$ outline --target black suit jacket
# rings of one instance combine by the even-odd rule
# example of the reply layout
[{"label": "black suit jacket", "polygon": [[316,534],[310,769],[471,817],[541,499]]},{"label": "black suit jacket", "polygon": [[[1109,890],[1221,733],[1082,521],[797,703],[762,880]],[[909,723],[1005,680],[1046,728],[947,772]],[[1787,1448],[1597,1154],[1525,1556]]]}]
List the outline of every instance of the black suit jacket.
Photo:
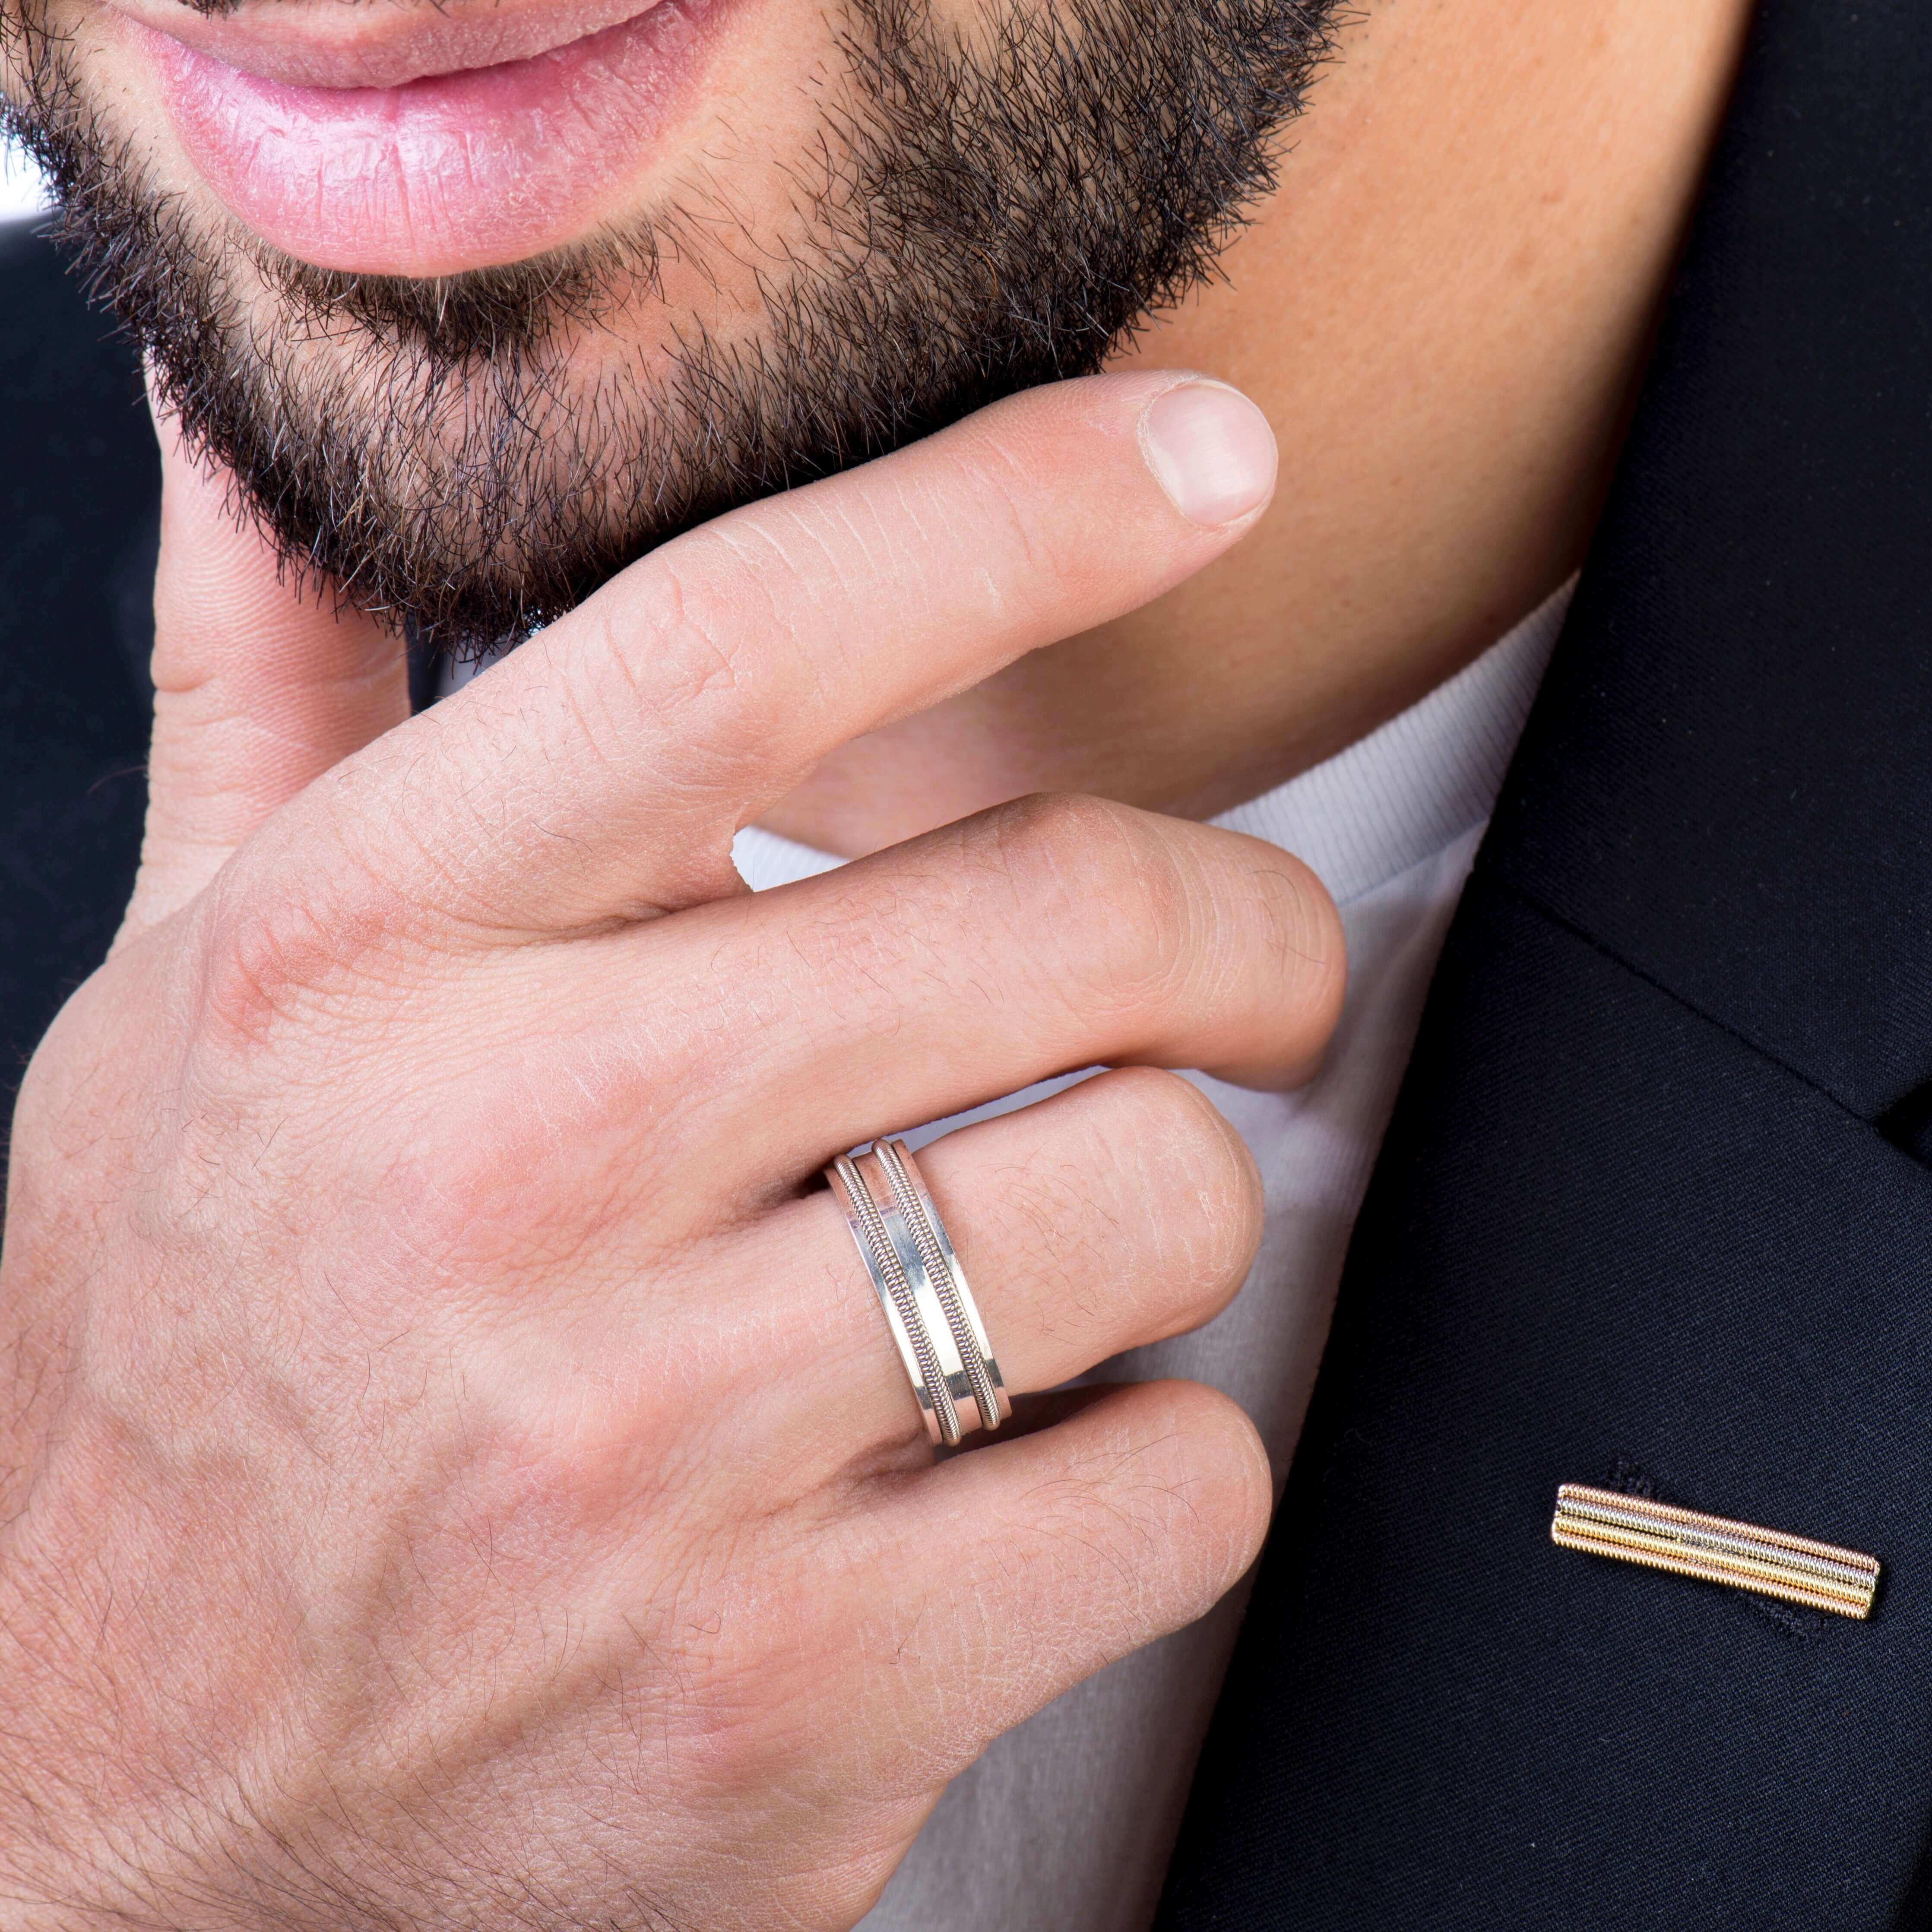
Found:
[{"label": "black suit jacket", "polygon": [[[1912,0],[1766,0],[1616,489],[1548,681],[1445,951],[1403,1095],[1358,1226],[1321,1381],[1175,1856],[1161,1925],[1331,1932],[1643,1928],[1867,1932],[1932,1920],[1932,33]],[[39,244],[0,245],[0,383],[60,396],[7,459],[13,500],[52,518],[38,552],[0,531],[1,865],[0,1025],[22,1048],[104,944],[133,866],[140,698],[118,558],[152,555],[152,464],[127,388],[132,365],[59,292]],[[1872,1620],[1847,1623],[1554,1548],[1547,1523],[1563,1480],[1623,1486],[1875,1552],[1886,1572]],[[80,454],[82,421],[107,453]]]},{"label": "black suit jacket", "polygon": [[[1863,1932],[1932,1924],[1932,21],[1915,0],[1763,0],[1618,477],[1552,664],[1446,946],[1403,1093],[1356,1231],[1321,1377],[1173,1863],[1160,1926],[1352,1932],[1560,1928]],[[1875,1553],[1885,1565],[1876,1614],[1862,1624],[1553,1547],[1548,1525],[1562,1482],[1622,1487]]]}]

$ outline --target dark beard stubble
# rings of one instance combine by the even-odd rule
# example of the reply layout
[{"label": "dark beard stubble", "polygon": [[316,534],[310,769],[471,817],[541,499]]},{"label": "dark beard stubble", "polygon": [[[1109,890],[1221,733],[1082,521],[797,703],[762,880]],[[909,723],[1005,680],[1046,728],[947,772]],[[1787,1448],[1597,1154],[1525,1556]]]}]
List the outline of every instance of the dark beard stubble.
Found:
[{"label": "dark beard stubble", "polygon": [[[592,381],[570,375],[572,344],[654,290],[663,260],[702,266],[716,232],[672,207],[616,236],[529,262],[432,281],[340,274],[290,261],[227,226],[212,232],[146,182],[138,162],[95,116],[70,52],[36,16],[40,0],[0,0],[26,104],[5,117],[52,177],[60,203],[54,232],[148,356],[190,440],[227,464],[289,565],[440,647],[472,655],[516,641],[574,605],[638,555],[731,507],[880,454],[1024,387],[1094,370],[1136,322],[1203,283],[1251,202],[1273,188],[1275,145],[1330,49],[1338,0],[1014,0],[982,52],[968,52],[916,0],[853,0],[840,38],[849,99],[822,108],[822,140],[792,174],[802,233],[759,273],[760,327],[728,342],[670,316],[664,341],[604,360]],[[272,295],[271,327],[251,315],[251,276]],[[775,256],[772,238],[744,236],[734,252]]]}]

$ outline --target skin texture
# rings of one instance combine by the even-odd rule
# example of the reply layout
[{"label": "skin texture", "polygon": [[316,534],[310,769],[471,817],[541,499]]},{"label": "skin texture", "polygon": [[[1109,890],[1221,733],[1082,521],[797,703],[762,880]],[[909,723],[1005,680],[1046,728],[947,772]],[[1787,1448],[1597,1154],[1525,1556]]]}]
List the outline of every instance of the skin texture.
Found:
[{"label": "skin texture", "polygon": [[[1244,1417],[1190,1384],[1130,1388],[936,1466],[839,1215],[811,1178],[841,1148],[1078,1065],[1117,1067],[1044,1106],[953,1135],[922,1158],[1014,1388],[1024,1394],[1213,1315],[1240,1283],[1259,1230],[1256,1177],[1230,1130],[1167,1066],[1286,1083],[1314,1063],[1342,997],[1339,928],[1318,882],[1278,850],[1175,817],[1233,802],[1349,739],[1463,661],[1574,563],[1733,52],[1742,8],[1390,0],[1354,32],[1276,202],[1228,259],[1230,279],[1145,338],[1130,368],[1009,400],[880,461],[710,524],[634,566],[505,664],[410,721],[398,642],[377,622],[294,590],[167,424],[149,836],[125,932],[35,1055],[16,1114],[0,1306],[0,1926],[842,1928],[870,1904],[943,1785],[994,1736],[1108,1660],[1202,1612],[1243,1572],[1264,1531],[1269,1472]],[[1242,406],[1187,440],[1214,460],[1192,494],[1155,424],[1172,356],[1238,376],[1280,434],[1286,490]],[[755,818],[867,859],[753,900],[730,868],[731,832]],[[811,55],[779,32],[734,54],[749,101],[763,62]]]},{"label": "skin texture", "polygon": [[1120,375],[1034,392],[868,468],[732,515],[659,552],[458,696],[411,722],[384,635],[294,600],[222,510],[221,485],[169,440],[151,829],[133,907],[114,955],[56,1022],[20,1100],[1,1288],[14,1393],[0,1459],[0,1924],[844,1926],[866,1908],[945,1782],[999,1732],[1103,1662],[1200,1613],[1252,1560],[1266,1522],[1269,1472],[1246,1418],[1206,1389],[1150,1384],[934,1468],[909,1389],[818,1168],[866,1134],[1099,1060],[1120,1070],[934,1148],[926,1168],[1018,1391],[1046,1390],[1119,1350],[1208,1318],[1240,1283],[1258,1231],[1259,1188],[1240,1141],[1171,1064],[1274,1084],[1311,1066],[1338,1010],[1343,960],[1333,909],[1305,868],[1261,843],[1090,799],[1034,800],[756,900],[731,872],[730,836],[834,743],[970,682],[1013,655],[1165,588],[1240,536],[1273,481],[1266,428],[1234,392],[1181,392],[1190,449],[1212,458],[1201,492],[1160,439],[1176,379]]},{"label": "skin texture", "polygon": [[[492,651],[566,610],[647,549],[734,506],[879,455],[1019,389],[1094,371],[1134,316],[1207,274],[1238,210],[1270,180],[1270,142],[1300,106],[1335,0],[658,0],[634,22],[516,63],[428,76],[494,2],[354,8],[368,27],[359,47],[290,46],[291,0],[238,0],[217,16],[221,58],[203,46],[203,0],[170,0],[179,38],[100,0],[0,0],[11,99],[63,195],[62,232],[150,358],[170,410],[234,472],[290,559],[442,644]],[[290,86],[263,74],[296,56],[339,84]],[[246,74],[227,65],[244,32],[274,25]],[[422,77],[374,98],[358,77],[382,67]],[[502,23],[532,29],[540,0]]]},{"label": "skin texture", "polygon": [[1353,742],[1460,668],[1578,568],[1606,482],[1650,324],[1724,99],[1749,8],[1739,0],[1521,5],[1514,0],[1392,0],[1366,8],[1317,87],[1275,196],[1223,258],[1226,278],[1147,328],[1120,366],[1199,368],[1239,385],[1268,414],[1283,450],[1281,488],[1250,541],[1181,586],[1128,616],[1028,658],[952,703],[846,748],[769,818],[772,828],[824,850],[866,852],[1002,798],[1042,788],[1090,790],[1163,812],[1206,818],[1257,795]]}]

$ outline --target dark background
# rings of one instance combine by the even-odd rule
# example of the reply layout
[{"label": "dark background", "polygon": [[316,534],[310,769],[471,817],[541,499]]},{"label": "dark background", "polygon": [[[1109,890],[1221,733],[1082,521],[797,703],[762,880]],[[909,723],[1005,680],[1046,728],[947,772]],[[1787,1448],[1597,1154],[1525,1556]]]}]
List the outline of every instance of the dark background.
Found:
[{"label": "dark background", "polygon": [[145,808],[152,578],[158,539],[159,464],[140,388],[138,356],[107,317],[93,311],[34,221],[0,223],[0,424],[5,425],[0,496],[0,1096],[10,1096],[34,1046],[66,997],[104,956],[132,884]]}]

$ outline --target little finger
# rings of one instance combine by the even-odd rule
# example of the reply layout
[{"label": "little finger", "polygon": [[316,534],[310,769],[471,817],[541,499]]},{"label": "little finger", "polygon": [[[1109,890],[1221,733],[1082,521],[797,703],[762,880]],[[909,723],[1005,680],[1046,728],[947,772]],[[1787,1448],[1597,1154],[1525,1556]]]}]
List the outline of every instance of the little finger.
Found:
[{"label": "little finger", "polygon": [[883,1760],[872,1767],[883,1781],[921,1772],[946,1777],[974,1760],[991,1741],[1104,1666],[1202,1616],[1236,1582],[1258,1554],[1270,1519],[1270,1483],[1267,1456],[1250,1421],[1232,1400],[1198,1384],[1166,1381],[1111,1392],[1066,1421],[919,1474],[860,1488],[846,1533],[872,1559],[870,1606],[855,1628],[861,1678],[884,1708],[869,1712],[860,1733],[875,1741]]}]

